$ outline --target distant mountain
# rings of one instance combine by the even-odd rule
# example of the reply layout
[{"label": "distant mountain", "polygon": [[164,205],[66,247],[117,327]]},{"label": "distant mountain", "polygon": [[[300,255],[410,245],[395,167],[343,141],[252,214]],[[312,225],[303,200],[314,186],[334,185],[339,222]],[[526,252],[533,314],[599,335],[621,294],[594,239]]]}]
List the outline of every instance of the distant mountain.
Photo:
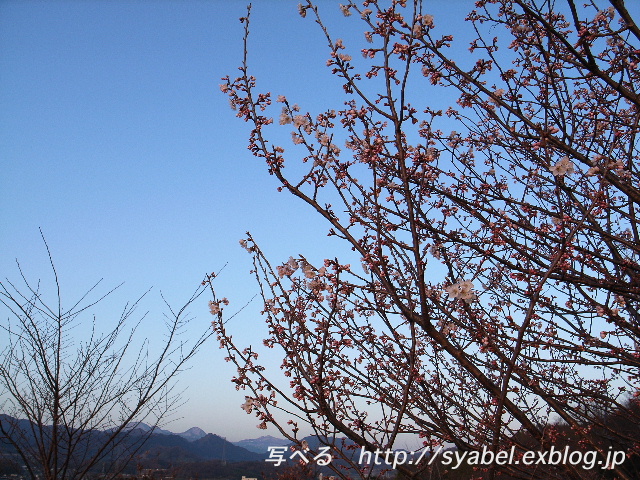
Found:
[{"label": "distant mountain", "polygon": [[143,459],[159,458],[166,460],[171,459],[171,464],[201,460],[223,460],[231,462],[260,461],[265,459],[266,455],[249,451],[241,447],[236,446],[219,436],[211,434],[205,434],[205,436],[193,441],[189,441],[178,435],[152,435],[146,442],[140,453]]},{"label": "distant mountain", "polygon": [[244,448],[237,446],[217,435],[211,434],[207,435],[195,441],[191,442],[191,449],[203,458],[210,459],[223,459],[231,462],[242,461],[254,461],[263,460],[267,457],[263,454],[251,452]]},{"label": "distant mountain", "polygon": [[[198,427],[193,427],[186,431],[181,433],[177,433],[157,427],[153,428],[153,434],[168,435],[177,435],[189,441],[197,440],[207,435],[207,433]],[[148,433],[152,428],[152,427],[142,422],[136,422],[138,423],[133,423],[128,426],[126,430],[137,430],[141,433]]]},{"label": "distant mountain", "polygon": [[[176,465],[180,463],[219,460],[231,462],[263,462],[267,455],[250,451],[229,442],[217,435],[207,434],[199,428],[194,427],[181,434],[175,434],[166,430],[151,427],[141,422],[130,425],[115,437],[114,442],[122,448],[136,451],[142,461],[158,463],[159,458],[164,463]],[[14,430],[22,432],[21,436],[30,447],[34,446],[35,439],[31,433],[32,429],[31,422],[24,420],[19,420],[4,414],[0,414],[0,421],[4,429],[10,432]],[[113,435],[114,428],[104,431],[98,430],[86,431],[85,435],[86,441],[81,454],[90,455]],[[6,442],[0,441],[0,456],[4,453],[13,453],[13,448]],[[45,432],[52,428],[46,425]]]},{"label": "distant mountain", "polygon": [[262,436],[255,439],[247,439],[232,443],[235,445],[241,447],[252,452],[259,453],[268,453],[268,447],[273,446],[286,446],[291,443],[287,440],[270,436]]},{"label": "distant mountain", "polygon": [[[128,425],[126,429],[129,430],[139,430],[139,433],[148,433],[152,428],[152,427],[142,422],[136,422]],[[153,430],[153,434],[170,435],[174,435],[174,433],[170,431],[162,429],[156,426]],[[115,430],[113,428],[109,430]]]},{"label": "distant mountain", "polygon": [[184,432],[176,434],[179,436],[191,442],[199,439],[207,435],[207,433],[198,427],[193,427],[188,430]]}]

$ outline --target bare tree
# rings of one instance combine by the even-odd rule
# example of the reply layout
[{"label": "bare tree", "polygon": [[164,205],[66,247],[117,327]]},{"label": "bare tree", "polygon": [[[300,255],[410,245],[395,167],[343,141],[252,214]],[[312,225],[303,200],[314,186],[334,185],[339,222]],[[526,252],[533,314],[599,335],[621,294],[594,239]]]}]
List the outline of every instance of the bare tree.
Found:
[{"label": "bare tree", "polygon": [[[97,283],[81,299],[69,307],[63,304],[60,283],[47,245],[54,278],[53,289],[31,284],[20,269],[23,287],[8,280],[0,282],[0,300],[6,309],[7,318],[1,326],[7,342],[0,361],[0,447],[2,454],[18,459],[32,479],[59,480],[78,480],[99,473],[105,478],[113,478],[124,469],[157,426],[184,402],[174,380],[210,335],[210,331],[188,339],[182,334],[189,323],[187,307],[204,292],[200,287],[180,310],[175,311],[165,302],[169,312],[164,319],[165,335],[157,337],[161,344],[151,345],[151,340],[136,341],[138,328],[145,315],[131,324],[141,299],[125,306],[119,318],[105,329],[90,316],[90,309],[107,297],[113,290],[91,302]],[[79,336],[73,329],[86,329],[87,337]],[[141,428],[144,421],[152,428]]]},{"label": "bare tree", "polygon": [[[477,475],[492,478],[500,471],[516,478],[598,478],[610,449],[620,449],[630,457],[640,454],[640,429],[618,430],[606,419],[625,418],[629,425],[640,425],[637,405],[640,395],[640,246],[639,215],[640,30],[624,1],[479,0],[465,20],[475,39],[463,49],[453,49],[455,38],[422,0],[349,2],[339,8],[364,30],[363,45],[353,45],[332,36],[317,7],[308,1],[298,6],[301,16],[313,19],[327,37],[330,71],[343,80],[345,104],[313,115],[282,94],[274,116],[271,93],[258,92],[248,67],[249,16],[241,19],[245,26],[245,54],[239,78],[226,78],[222,88],[239,116],[252,125],[249,147],[287,191],[310,206],[345,246],[347,261],[331,258],[316,266],[299,254],[274,267],[251,236],[241,242],[251,253],[264,302],[264,315],[269,331],[264,345],[282,353],[282,368],[292,388],[286,389],[259,365],[257,348],[242,348],[234,343],[217,311],[216,332],[239,371],[233,382],[248,393],[244,408],[300,444],[299,427],[309,427],[364,478],[371,472],[331,439],[343,436],[370,452],[394,448],[403,433],[418,436],[431,454],[450,444],[465,452],[514,450],[513,462],[478,466]],[[527,450],[543,451],[560,444],[594,452],[601,464],[591,469],[569,462],[531,467],[522,461]],[[291,131],[292,145],[276,144],[268,140],[274,121]],[[453,98],[449,108],[434,108],[428,99]],[[617,478],[638,478],[624,466],[614,466]],[[419,474],[414,464],[397,466],[409,478]],[[283,169],[293,161],[307,168]]]}]

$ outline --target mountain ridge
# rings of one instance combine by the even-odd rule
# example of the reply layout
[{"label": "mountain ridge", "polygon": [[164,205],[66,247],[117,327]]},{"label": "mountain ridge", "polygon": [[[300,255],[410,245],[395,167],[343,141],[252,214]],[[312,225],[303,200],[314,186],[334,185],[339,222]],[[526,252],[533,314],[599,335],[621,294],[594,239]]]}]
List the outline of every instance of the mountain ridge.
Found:
[{"label": "mountain ridge", "polygon": [[270,446],[287,446],[291,444],[291,442],[287,440],[271,436],[272,435],[267,435],[252,439],[245,439],[235,442],[231,442],[235,445],[256,453],[267,453]]},{"label": "mountain ridge", "polygon": [[[198,427],[192,427],[184,432],[176,433],[160,428],[154,428],[142,422],[138,422],[130,425],[118,434],[121,440],[133,444],[142,442],[138,454],[142,459],[169,458],[176,463],[185,462],[218,460],[233,462],[246,462],[265,461],[267,450],[256,452],[237,445],[216,434],[208,433]],[[14,429],[25,432],[37,431],[38,427],[30,427],[31,421],[18,419],[5,414],[0,414],[0,421],[7,427],[7,431]],[[104,430],[91,430],[91,443],[86,447],[90,450],[94,450],[106,442],[116,429],[112,428]],[[0,443],[0,453],[13,451],[10,445],[6,443]],[[35,439],[31,436],[26,436],[26,441],[35,445]],[[46,431],[51,426],[43,426]],[[255,439],[246,439],[250,443]]]}]

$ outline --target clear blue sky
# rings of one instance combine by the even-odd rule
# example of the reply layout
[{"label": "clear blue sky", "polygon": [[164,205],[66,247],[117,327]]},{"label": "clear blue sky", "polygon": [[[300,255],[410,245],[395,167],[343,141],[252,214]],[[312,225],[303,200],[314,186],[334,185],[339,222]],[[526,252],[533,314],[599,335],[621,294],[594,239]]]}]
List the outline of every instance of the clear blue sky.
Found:
[{"label": "clear blue sky", "polygon": [[[54,256],[63,289],[63,298],[68,304],[101,277],[105,288],[126,282],[98,313],[98,322],[107,326],[118,316],[125,301],[133,300],[153,285],[141,311],[151,311],[144,333],[157,343],[162,311],[160,290],[173,306],[181,306],[207,273],[228,265],[216,284],[218,292],[230,300],[229,312],[244,305],[258,290],[250,273],[250,258],[237,242],[248,229],[277,263],[299,253],[316,260],[340,254],[326,238],[326,226],[314,219],[310,211],[287,195],[277,193],[274,181],[246,149],[247,125],[235,117],[218,86],[223,75],[235,75],[242,55],[242,27],[237,18],[245,14],[245,1],[9,1],[0,3],[0,278],[18,279],[17,258],[30,279],[50,281],[46,254],[37,228],[42,228]],[[295,1],[254,1],[250,63],[264,90],[285,95],[313,112],[341,106],[340,88],[324,64],[328,56],[322,34],[310,19],[299,18]],[[200,353],[180,381],[189,399],[168,429],[181,432],[194,425],[237,441],[265,434],[254,426],[259,422],[239,409],[244,397],[229,380],[234,373],[214,339]],[[263,335],[257,300],[228,325],[237,338],[256,343]],[[336,2],[321,2],[323,16],[335,27],[336,37],[362,36],[357,18],[342,18]],[[209,325],[206,297],[192,306],[194,337]],[[438,10],[455,11],[450,2],[436,2]],[[458,17],[471,5],[461,4]]]}]

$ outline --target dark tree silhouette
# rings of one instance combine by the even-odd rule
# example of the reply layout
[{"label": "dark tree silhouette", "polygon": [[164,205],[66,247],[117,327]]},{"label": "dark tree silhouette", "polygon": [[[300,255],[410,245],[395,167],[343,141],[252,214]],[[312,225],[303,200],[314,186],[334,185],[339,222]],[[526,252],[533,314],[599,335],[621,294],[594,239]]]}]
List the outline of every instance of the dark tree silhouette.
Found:
[{"label": "dark tree silhouette", "polygon": [[[0,282],[0,302],[4,305],[7,316],[0,326],[7,341],[0,362],[0,409],[0,441],[3,454],[24,465],[32,480],[79,480],[97,471],[112,479],[125,467],[152,432],[183,401],[174,380],[209,336],[209,332],[187,339],[183,334],[189,322],[186,309],[204,290],[199,289],[178,312],[170,308],[163,321],[166,332],[164,337],[158,337],[161,345],[150,345],[150,339],[137,343],[137,329],[143,317],[132,324],[132,319],[141,299],[125,306],[119,318],[110,325],[90,318],[90,309],[107,297],[111,291],[94,301],[88,300],[95,290],[97,283],[77,302],[68,307],[63,303],[60,283],[47,245],[54,279],[51,289],[30,283],[20,269],[23,285],[19,286],[8,280]],[[74,329],[91,325],[90,334],[83,338],[74,333]],[[55,304],[47,303],[52,294]]]}]

